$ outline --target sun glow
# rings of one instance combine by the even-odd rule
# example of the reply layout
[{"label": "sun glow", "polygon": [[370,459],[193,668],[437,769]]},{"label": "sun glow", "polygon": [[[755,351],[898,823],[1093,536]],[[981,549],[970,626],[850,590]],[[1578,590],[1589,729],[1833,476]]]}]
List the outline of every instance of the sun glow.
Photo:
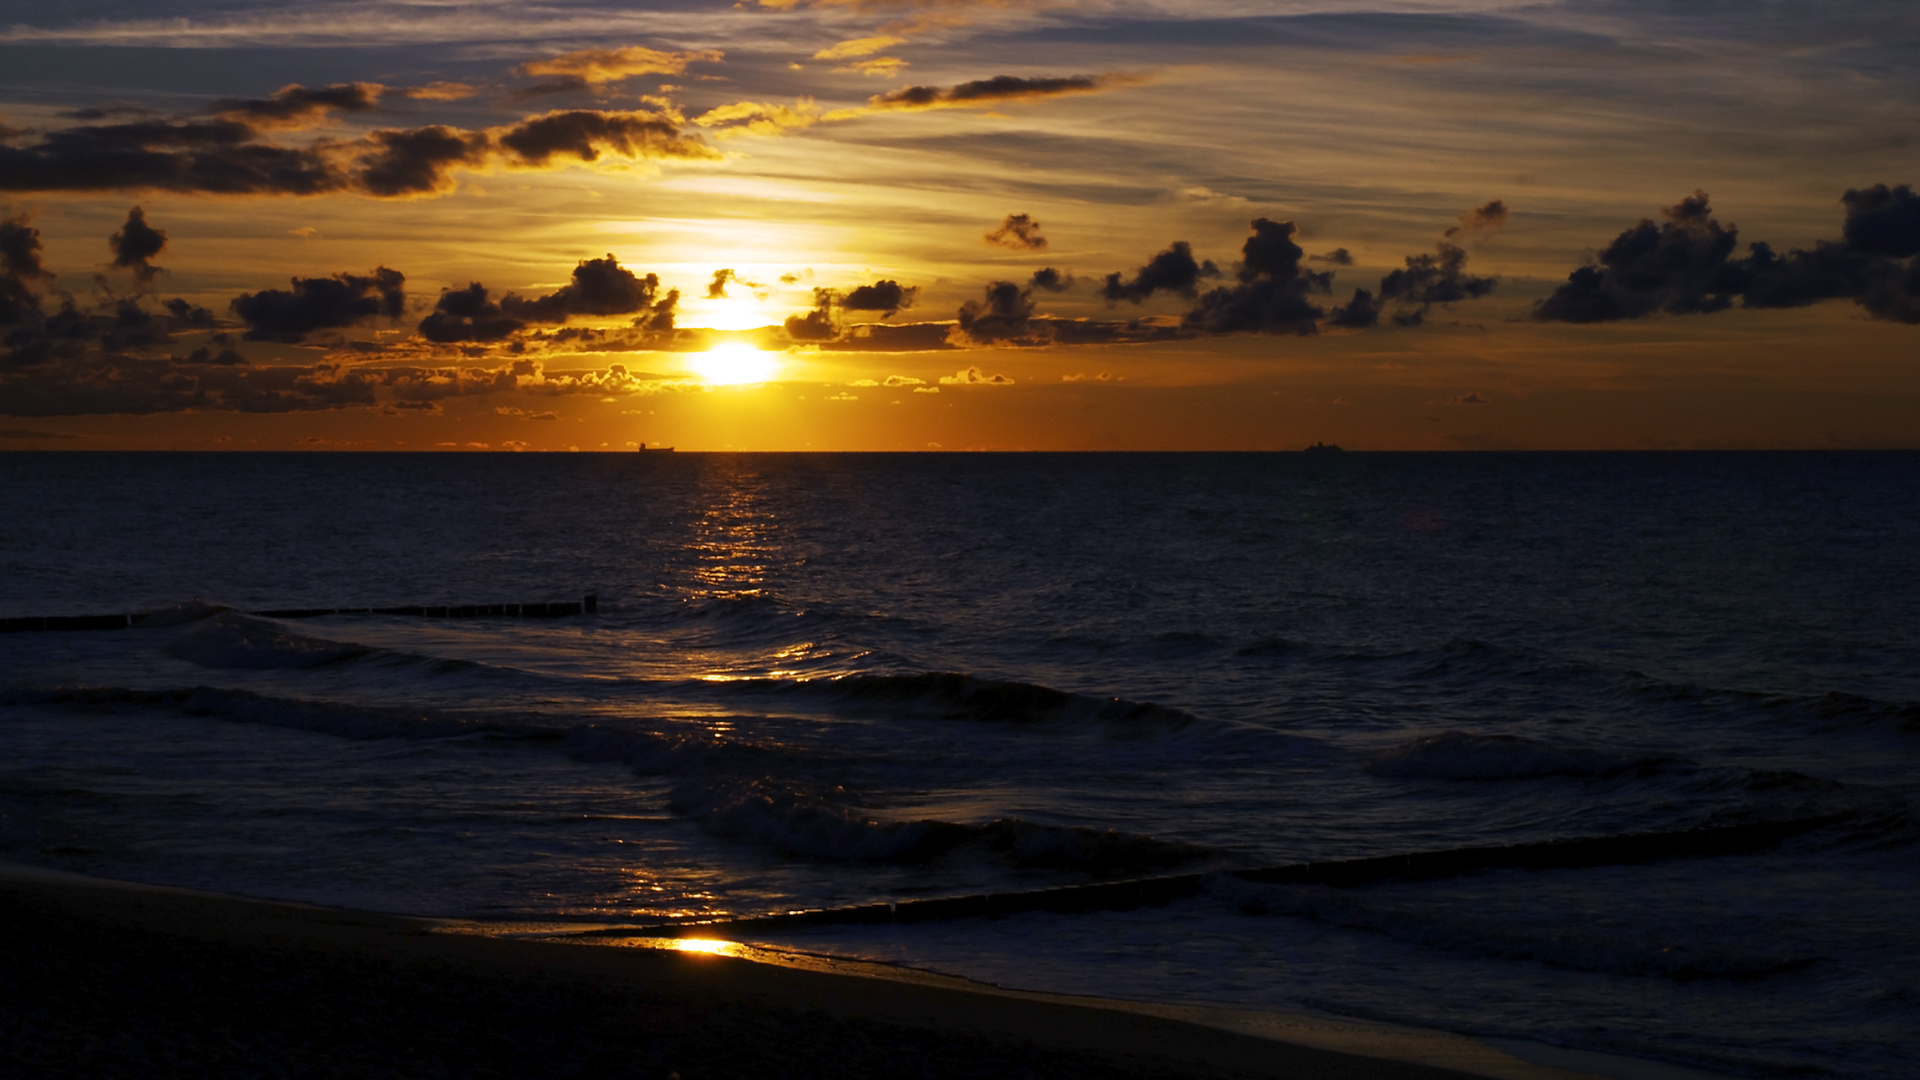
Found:
[{"label": "sun glow", "polygon": [[731,385],[767,382],[776,374],[778,365],[775,354],[762,351],[742,342],[724,342],[689,360],[689,366],[705,382],[718,385]]},{"label": "sun glow", "polygon": [[705,939],[678,939],[673,946],[676,951],[707,954],[720,954],[726,951],[732,943],[724,941]]}]

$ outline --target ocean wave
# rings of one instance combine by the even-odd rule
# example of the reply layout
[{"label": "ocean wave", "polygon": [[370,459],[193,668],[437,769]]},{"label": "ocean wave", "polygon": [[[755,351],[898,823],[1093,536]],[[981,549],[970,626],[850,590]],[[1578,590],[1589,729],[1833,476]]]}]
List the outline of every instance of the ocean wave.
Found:
[{"label": "ocean wave", "polygon": [[1010,817],[975,825],[931,819],[892,819],[845,786],[822,780],[818,760],[785,747],[716,737],[582,725],[566,731],[559,742],[569,756],[583,762],[620,762],[639,774],[672,776],[669,807],[713,835],[748,840],[784,854],[831,861],[921,862],[969,850],[989,855],[1014,867],[1072,869],[1107,877],[1139,874],[1184,865],[1215,854],[1208,848],[1113,830],[1044,825]]},{"label": "ocean wave", "polygon": [[1520,779],[1550,776],[1608,777],[1652,772],[1667,766],[1688,764],[1686,759],[1659,753],[1626,753],[1568,745],[1555,745],[1509,735],[1478,735],[1449,730],[1438,734],[1417,736],[1372,755],[1362,768],[1372,775],[1391,778],[1470,780]]},{"label": "ocean wave", "polygon": [[1377,903],[1350,891],[1324,887],[1255,886],[1226,876],[1207,878],[1208,891],[1243,914],[1258,917],[1297,917],[1436,950],[1508,961],[1529,961],[1556,968],[1619,976],[1653,977],[1679,982],[1702,980],[1752,981],[1801,970],[1816,962],[1816,958],[1769,950],[1746,940],[1718,942],[1658,935],[1642,929],[1571,925],[1562,921],[1536,924],[1437,913],[1436,905],[1423,905],[1421,910]]},{"label": "ocean wave", "polygon": [[883,706],[940,718],[1021,723],[1077,721],[1121,721],[1183,726],[1196,722],[1198,718],[1182,710],[1153,703],[1079,694],[1036,684],[985,678],[959,672],[883,675],[860,675],[787,683],[790,692],[822,695],[849,706]]},{"label": "ocean wave", "polygon": [[227,611],[198,620],[168,643],[164,650],[170,656],[207,668],[256,670],[308,668],[339,663],[368,655],[373,650],[364,645],[328,640],[297,633],[274,621]]},{"label": "ocean wave", "polygon": [[499,731],[520,735],[524,729],[505,727],[496,721],[417,709],[360,705],[268,695],[246,690],[199,686],[167,689],[136,689],[119,687],[23,688],[0,692],[0,705],[70,706],[91,709],[121,707],[175,710],[183,714],[310,731],[355,740],[391,738],[429,739]]}]

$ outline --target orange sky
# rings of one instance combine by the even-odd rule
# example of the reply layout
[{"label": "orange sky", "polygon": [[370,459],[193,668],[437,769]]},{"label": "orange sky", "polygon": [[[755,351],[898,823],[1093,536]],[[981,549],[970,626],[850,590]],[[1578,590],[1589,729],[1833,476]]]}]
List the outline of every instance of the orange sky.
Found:
[{"label": "orange sky", "polygon": [[317,3],[298,9],[215,0],[85,0],[0,29],[0,448],[624,449],[643,441],[686,449],[1291,449],[1319,440],[1372,449],[1920,446],[1920,215],[1917,74],[1898,54],[1920,19],[1894,6],[1781,3],[1731,25],[1706,7],[1636,3],[829,3],[602,5]]}]

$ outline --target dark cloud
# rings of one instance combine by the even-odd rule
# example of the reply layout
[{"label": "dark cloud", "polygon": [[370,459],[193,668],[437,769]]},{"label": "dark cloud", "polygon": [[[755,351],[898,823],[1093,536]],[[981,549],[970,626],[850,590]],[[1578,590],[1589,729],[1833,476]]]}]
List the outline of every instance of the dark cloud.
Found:
[{"label": "dark cloud", "polygon": [[1011,281],[996,281],[985,286],[983,300],[967,301],[958,311],[958,327],[971,340],[978,343],[1021,341],[1032,343],[1051,339],[1035,333],[1031,321],[1035,308],[1030,291]]},{"label": "dark cloud", "polygon": [[382,266],[366,276],[342,273],[325,278],[292,278],[290,290],[266,290],[236,297],[229,306],[248,326],[247,339],[297,343],[318,330],[342,328],[375,318],[398,319],[404,310],[404,275]]},{"label": "dark cloud", "polygon": [[1849,190],[1841,197],[1847,213],[1842,235],[1849,248],[1867,254],[1902,259],[1920,255],[1920,198],[1906,184],[1890,188],[1883,183],[1861,190]]},{"label": "dark cloud", "polygon": [[41,318],[40,295],[35,287],[53,277],[44,270],[41,257],[42,246],[39,231],[30,224],[30,218],[25,213],[0,217],[0,327],[35,321]]},{"label": "dark cloud", "polygon": [[109,244],[114,254],[113,267],[131,270],[140,285],[148,285],[163,268],[152,265],[150,260],[164,249],[168,240],[166,232],[149,226],[142,207],[131,208],[123,227],[109,238]]},{"label": "dark cloud", "polygon": [[243,364],[139,358],[112,353],[96,353],[28,370],[0,374],[0,414],[19,416],[54,416],[96,414],[148,414],[207,409],[260,413],[280,413],[372,405],[379,382],[375,375],[333,363],[304,366],[255,367]]},{"label": "dark cloud", "polygon": [[435,343],[503,341],[530,324],[560,324],[575,316],[637,315],[633,326],[652,331],[671,331],[679,297],[677,289],[660,296],[658,275],[637,276],[610,254],[600,259],[583,260],[576,266],[569,284],[551,294],[530,300],[509,292],[497,302],[490,299],[487,289],[477,281],[462,289],[443,289],[433,311],[419,325],[420,334]]},{"label": "dark cloud", "polygon": [[1243,246],[1242,259],[1235,269],[1238,284],[1216,288],[1201,296],[1199,305],[1184,316],[1185,324],[1207,333],[1249,332],[1311,334],[1317,332],[1317,321],[1325,312],[1308,298],[1330,292],[1333,273],[1306,271],[1300,266],[1305,254],[1293,238],[1297,230],[1293,222],[1275,222],[1262,217],[1251,222],[1253,232]]},{"label": "dark cloud", "polygon": [[[529,322],[562,323],[574,316],[603,316],[653,313],[661,282],[656,274],[650,273],[642,277],[619,265],[615,256],[608,254],[603,258],[580,261],[573,272],[571,282],[556,292],[537,299],[525,300],[512,293],[502,298],[501,305],[506,313]],[[678,293],[674,290],[668,307],[678,304]]]},{"label": "dark cloud", "polygon": [[242,122],[256,128],[297,128],[309,126],[335,112],[358,113],[376,110],[385,88],[377,83],[333,84],[319,89],[308,89],[298,84],[290,84],[265,99],[219,99],[207,107],[209,113]]},{"label": "dark cloud", "polygon": [[1463,234],[1470,234],[1495,230],[1504,225],[1510,216],[1510,211],[1503,201],[1495,199],[1482,206],[1468,211],[1461,215],[1456,225],[1448,228],[1443,235],[1447,240]]},{"label": "dark cloud", "polygon": [[[708,299],[728,299],[727,287],[730,284],[737,284],[752,290],[762,290],[762,284],[743,279],[732,269],[723,269],[715,271],[709,283],[706,295]],[[764,294],[756,294],[763,298]]]},{"label": "dark cloud", "polygon": [[438,125],[410,130],[384,130],[371,133],[365,138],[370,151],[360,159],[360,168],[355,177],[360,190],[377,197],[401,197],[438,194],[454,186],[450,171],[456,167],[476,168],[484,165],[493,153],[492,140],[485,134]]},{"label": "dark cloud", "polygon": [[1369,329],[1378,325],[1382,312],[1382,305],[1371,291],[1363,288],[1356,288],[1350,301],[1345,305],[1337,306],[1328,314],[1327,321],[1329,325],[1351,329]]},{"label": "dark cloud", "polygon": [[813,289],[814,308],[806,314],[791,316],[784,320],[783,326],[789,338],[795,341],[814,342],[832,341],[839,337],[840,329],[833,313],[838,294],[831,288],[817,287]]},{"label": "dark cloud", "polygon": [[989,105],[1005,101],[1027,100],[1071,94],[1094,92],[1111,87],[1137,84],[1140,80],[1131,77],[1082,75],[1059,77],[1025,78],[1003,75],[987,79],[966,82],[947,89],[929,86],[914,86],[869,98],[870,110],[911,110]]},{"label": "dark cloud", "polygon": [[1323,254],[1307,256],[1307,261],[1314,262],[1324,262],[1340,266],[1352,266],[1355,260],[1346,248],[1341,247]]},{"label": "dark cloud", "polygon": [[323,146],[285,148],[255,141],[255,129],[230,119],[188,122],[153,121],[69,128],[42,133],[39,143],[27,147],[0,146],[0,191],[101,191],[147,189],[229,195],[270,194],[311,195],[346,189],[349,179]]},{"label": "dark cloud", "polygon": [[884,316],[890,316],[902,308],[911,307],[919,293],[919,287],[903,287],[896,281],[884,278],[869,285],[858,286],[840,298],[840,305],[844,310],[875,311],[884,312]]},{"label": "dark cloud", "polygon": [[1730,306],[1733,290],[1721,271],[1737,245],[1737,229],[1724,227],[1712,217],[1707,194],[1700,191],[1661,212],[1668,220],[1658,224],[1646,218],[1621,234],[1598,256],[1598,263],[1576,270],[1563,285],[1535,308],[1536,319],[1582,323],[1637,317],[1659,311],[1675,314],[1713,312]]},{"label": "dark cloud", "polygon": [[489,299],[487,290],[481,283],[473,282],[463,289],[443,289],[433,311],[418,325],[418,332],[433,343],[488,342],[505,339],[526,325],[522,320],[506,315],[499,304]]},{"label": "dark cloud", "polygon": [[1109,273],[1100,292],[1110,304],[1124,301],[1139,305],[1157,291],[1171,292],[1191,298],[1197,294],[1197,287],[1200,279],[1218,276],[1218,270],[1211,261],[1199,263],[1194,258],[1188,241],[1176,241],[1167,249],[1157,254],[1135,273],[1133,280],[1124,281],[1120,272]]},{"label": "dark cloud", "polygon": [[1920,202],[1907,187],[1882,185],[1843,194],[1843,239],[1780,255],[1766,242],[1751,243],[1745,258],[1732,258],[1738,240],[1737,229],[1715,221],[1703,191],[1664,211],[1668,221],[1658,225],[1646,219],[1619,235],[1593,264],[1574,270],[1567,282],[1534,308],[1535,319],[1583,323],[1635,318],[1659,312],[1678,314],[1716,312],[1730,307],[1736,298],[1747,308],[1788,308],[1836,298],[1852,298],[1874,318],[1920,324],[1920,261],[1903,262],[1920,252]]},{"label": "dark cloud", "polygon": [[448,191],[453,168],[547,168],[574,162],[593,162],[608,154],[634,159],[714,159],[720,155],[697,138],[681,134],[676,120],[653,112],[574,110],[543,114],[503,128],[474,131],[439,125],[407,130],[379,130],[353,140],[324,139],[293,148],[263,141],[259,127],[230,117],[187,122],[157,120],[72,127],[41,133],[38,142],[27,146],[0,145],[0,190],[45,192],[66,191],[156,190],[221,195],[310,195],[348,191],[378,197],[411,197]]},{"label": "dark cloud", "polygon": [[997,229],[985,234],[983,238],[987,243],[1016,250],[1040,250],[1048,246],[1048,240],[1041,233],[1041,224],[1025,213],[1008,215]]},{"label": "dark cloud", "polygon": [[1051,266],[1035,271],[1029,282],[1029,288],[1050,292],[1063,292],[1072,288],[1076,283],[1076,278]]},{"label": "dark cloud", "polygon": [[1395,315],[1395,321],[1402,325],[1419,325],[1433,305],[1445,305],[1490,294],[1498,284],[1495,278],[1473,276],[1464,272],[1468,257],[1464,249],[1442,240],[1434,254],[1407,256],[1405,268],[1391,272],[1381,280],[1380,297],[1409,307]]},{"label": "dark cloud", "polygon": [[497,142],[522,164],[546,165],[554,158],[570,158],[585,162],[595,162],[603,152],[616,152],[628,158],[718,159],[719,154],[696,138],[683,136],[673,121],[659,114],[638,111],[618,112],[566,109],[531,118],[509,128],[499,135]]}]

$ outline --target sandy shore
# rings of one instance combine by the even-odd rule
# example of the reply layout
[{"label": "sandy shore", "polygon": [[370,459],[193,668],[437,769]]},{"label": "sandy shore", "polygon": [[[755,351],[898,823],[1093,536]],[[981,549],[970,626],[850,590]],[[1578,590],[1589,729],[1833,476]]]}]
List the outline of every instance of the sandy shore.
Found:
[{"label": "sandy shore", "polygon": [[114,883],[0,864],[0,1073],[24,1076],[210,1076],[573,1077],[705,1080],[740,1077],[1167,1077],[1289,1077],[1298,1080],[1438,1080],[1474,1076],[1516,1080],[1573,1080],[1591,1075],[1529,1064],[1477,1041],[1434,1032],[1220,1010],[1165,1008],[994,990],[961,981],[749,950],[746,958],[653,948],[569,946],[448,932],[446,923]]}]

